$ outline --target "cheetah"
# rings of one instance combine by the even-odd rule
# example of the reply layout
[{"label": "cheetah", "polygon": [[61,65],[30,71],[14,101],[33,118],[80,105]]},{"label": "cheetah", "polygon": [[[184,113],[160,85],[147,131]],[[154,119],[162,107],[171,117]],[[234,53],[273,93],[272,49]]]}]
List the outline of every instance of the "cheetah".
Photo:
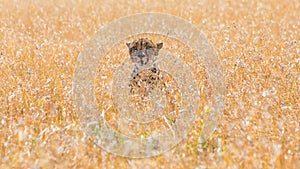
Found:
[{"label": "cheetah", "polygon": [[148,96],[153,90],[158,89],[158,91],[162,91],[166,95],[167,99],[173,106],[173,111],[175,110],[174,105],[178,96],[178,90],[174,90],[169,87],[172,86],[177,86],[170,82],[175,80],[171,76],[161,71],[156,64],[157,59],[159,52],[163,46],[162,42],[154,44],[150,39],[146,38],[141,38],[130,43],[126,43],[129,50],[130,58],[133,64],[133,70],[131,75],[129,84],[130,90],[131,100],[136,103],[136,106],[141,110],[145,110],[145,107],[149,107],[149,100]]},{"label": "cheetah", "polygon": [[[147,89],[149,88],[153,89],[155,85],[156,86],[159,79],[160,72],[157,67],[155,63],[158,55],[159,50],[163,47],[163,43],[159,43],[155,44],[150,40],[146,38],[141,38],[131,43],[126,43],[129,49],[130,58],[134,65],[134,67],[131,75],[130,88],[130,93],[134,93],[133,89],[141,89],[141,85],[143,85],[138,82],[143,82],[147,84]],[[146,69],[149,68],[151,69]]]}]

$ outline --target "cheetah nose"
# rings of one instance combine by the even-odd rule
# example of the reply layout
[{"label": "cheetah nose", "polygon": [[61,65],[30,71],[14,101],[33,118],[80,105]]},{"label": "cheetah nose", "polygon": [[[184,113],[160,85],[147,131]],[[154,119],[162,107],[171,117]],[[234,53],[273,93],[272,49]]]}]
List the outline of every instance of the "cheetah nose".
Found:
[{"label": "cheetah nose", "polygon": [[143,54],[138,54],[138,57],[141,58],[145,57],[145,55]]}]

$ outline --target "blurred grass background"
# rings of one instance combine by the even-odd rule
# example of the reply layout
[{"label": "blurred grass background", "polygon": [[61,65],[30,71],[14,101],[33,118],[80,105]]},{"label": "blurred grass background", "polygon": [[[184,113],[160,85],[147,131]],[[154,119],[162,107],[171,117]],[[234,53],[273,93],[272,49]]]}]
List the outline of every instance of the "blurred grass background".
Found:
[{"label": "blurred grass background", "polygon": [[[277,0],[251,1],[154,1],[128,1],[58,0],[47,1],[31,0],[18,1],[0,0],[0,168],[296,168],[300,166],[300,56],[300,2],[296,0],[282,1]],[[146,159],[127,159],[104,152],[87,139],[79,128],[79,121],[73,109],[72,94],[72,78],[77,57],[85,42],[97,32],[103,25],[126,15],[149,11],[154,12],[162,12],[182,17],[202,30],[216,50],[225,72],[227,92],[224,116],[209,145],[203,149],[197,149],[197,140],[202,124],[195,124],[188,137],[171,151],[157,157]]]}]

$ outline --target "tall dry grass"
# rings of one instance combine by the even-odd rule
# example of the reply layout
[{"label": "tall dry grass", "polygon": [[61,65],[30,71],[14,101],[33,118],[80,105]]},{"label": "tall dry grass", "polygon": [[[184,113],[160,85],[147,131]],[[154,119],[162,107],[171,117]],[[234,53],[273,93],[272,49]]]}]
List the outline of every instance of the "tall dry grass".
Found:
[{"label": "tall dry grass", "polygon": [[[285,2],[276,0],[256,1],[205,1],[201,2],[189,1],[159,1],[142,3],[141,1],[96,1],[66,0],[40,1],[36,0],[16,1],[0,0],[0,7],[0,168],[148,168],[295,168],[300,166],[300,63],[300,4],[297,0]],[[72,94],[72,81],[76,60],[85,43],[103,25],[126,15],[145,11],[164,12],[185,18],[204,32],[216,50],[225,72],[227,92],[226,99],[226,109],[219,127],[206,147],[197,150],[197,140],[204,119],[197,121],[186,139],[172,150],[160,156],[148,159],[127,159],[106,153],[92,143],[79,128],[79,121],[73,109]],[[202,107],[200,113],[205,114],[208,107]]]}]

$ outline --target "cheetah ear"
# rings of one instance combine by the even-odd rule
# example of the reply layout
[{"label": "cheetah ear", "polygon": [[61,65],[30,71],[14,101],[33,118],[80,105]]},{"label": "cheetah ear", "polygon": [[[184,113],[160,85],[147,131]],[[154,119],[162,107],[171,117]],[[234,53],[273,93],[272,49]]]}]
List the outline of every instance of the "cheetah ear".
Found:
[{"label": "cheetah ear", "polygon": [[128,41],[126,44],[129,49],[130,47],[130,43]]},{"label": "cheetah ear", "polygon": [[161,42],[162,43],[157,43],[157,49],[159,50],[163,47],[163,43]]}]

